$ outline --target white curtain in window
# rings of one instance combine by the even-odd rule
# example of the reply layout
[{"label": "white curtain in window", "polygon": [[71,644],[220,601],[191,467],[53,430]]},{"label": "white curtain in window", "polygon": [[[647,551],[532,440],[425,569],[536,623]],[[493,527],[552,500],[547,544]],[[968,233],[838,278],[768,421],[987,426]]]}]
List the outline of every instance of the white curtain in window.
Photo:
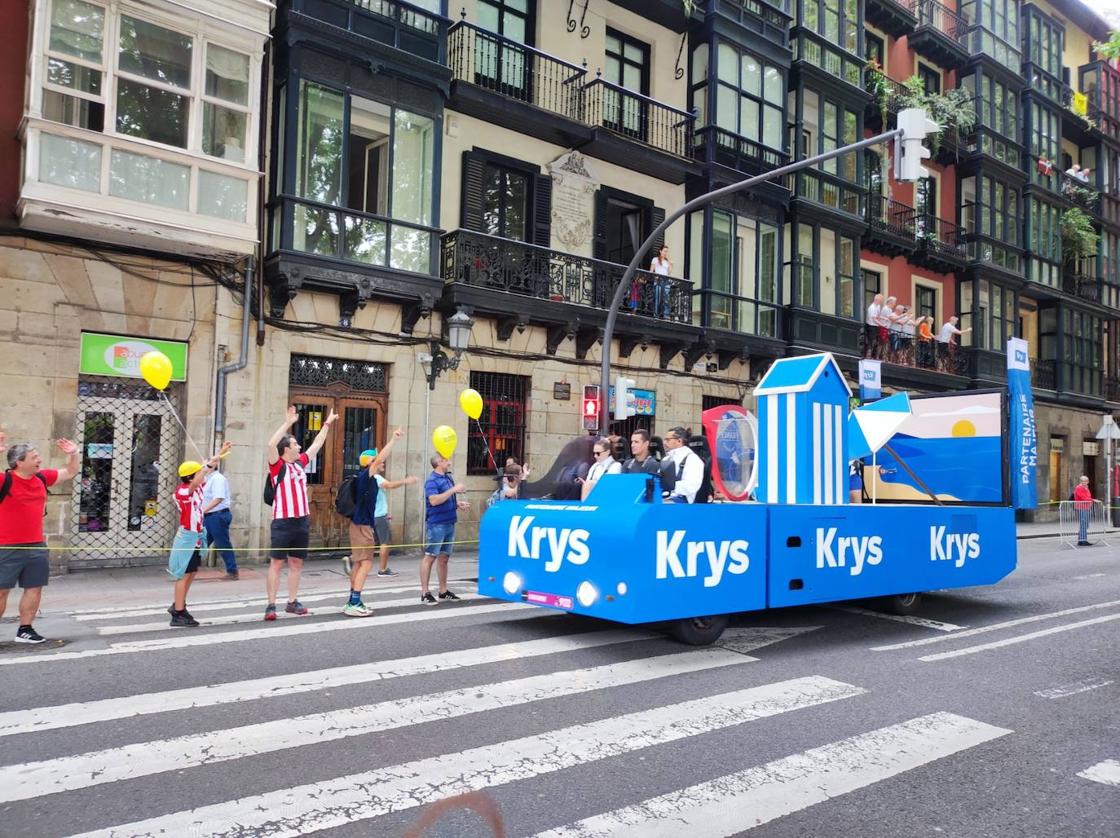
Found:
[{"label": "white curtain in window", "polygon": [[249,59],[247,55],[211,43],[206,50],[206,94],[245,106],[248,101]]}]

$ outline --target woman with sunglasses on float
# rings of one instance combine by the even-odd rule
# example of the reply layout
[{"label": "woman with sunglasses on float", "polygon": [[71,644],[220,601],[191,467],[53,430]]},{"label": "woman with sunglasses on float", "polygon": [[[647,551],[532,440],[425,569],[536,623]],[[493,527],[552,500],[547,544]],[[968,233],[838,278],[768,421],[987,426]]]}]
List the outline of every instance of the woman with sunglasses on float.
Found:
[{"label": "woman with sunglasses on float", "polygon": [[593,444],[592,453],[594,461],[590,468],[586,479],[581,480],[581,499],[586,499],[600,478],[606,474],[621,474],[621,464],[612,455],[611,443],[606,438],[597,438]]}]

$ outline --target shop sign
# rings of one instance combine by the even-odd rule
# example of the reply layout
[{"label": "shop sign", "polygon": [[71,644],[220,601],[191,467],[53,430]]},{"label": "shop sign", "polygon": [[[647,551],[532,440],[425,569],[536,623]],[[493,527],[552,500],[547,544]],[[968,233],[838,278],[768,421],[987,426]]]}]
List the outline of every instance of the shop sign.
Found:
[{"label": "shop sign", "polygon": [[140,358],[147,352],[160,351],[168,357],[172,364],[172,381],[186,381],[188,344],[184,342],[169,341],[84,332],[81,334],[80,355],[80,374],[142,378],[139,367]]},{"label": "shop sign", "polygon": [[[656,394],[654,390],[634,389],[630,391],[634,396],[635,415],[642,416],[655,416],[656,412]],[[614,385],[609,386],[608,403],[608,409],[613,416],[614,409]]]}]

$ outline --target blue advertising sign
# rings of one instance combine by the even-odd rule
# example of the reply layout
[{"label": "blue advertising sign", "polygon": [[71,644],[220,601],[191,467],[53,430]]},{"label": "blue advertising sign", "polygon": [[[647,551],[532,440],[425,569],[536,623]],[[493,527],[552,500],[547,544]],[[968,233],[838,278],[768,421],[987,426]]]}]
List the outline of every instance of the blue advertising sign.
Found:
[{"label": "blue advertising sign", "polygon": [[866,402],[876,400],[881,397],[881,361],[869,359],[863,359],[858,363],[860,400]]},{"label": "blue advertising sign", "polygon": [[[634,409],[635,407],[635,415],[646,416],[654,416],[656,413],[656,392],[652,390],[636,389],[630,389],[635,398]],[[615,389],[612,384],[608,389],[608,402],[607,409],[613,415],[615,403]]]},{"label": "blue advertising sign", "polygon": [[1034,509],[1037,505],[1036,468],[1037,464],[1037,434],[1030,377],[1030,369],[1027,342],[1020,338],[1010,338],[1007,343],[1008,383],[1010,399],[1010,436],[1011,498],[1012,506],[1017,509]]}]

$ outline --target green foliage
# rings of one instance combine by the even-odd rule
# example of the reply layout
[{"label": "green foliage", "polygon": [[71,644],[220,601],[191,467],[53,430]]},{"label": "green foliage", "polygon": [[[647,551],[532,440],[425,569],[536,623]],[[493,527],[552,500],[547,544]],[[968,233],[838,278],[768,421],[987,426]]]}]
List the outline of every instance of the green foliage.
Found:
[{"label": "green foliage", "polygon": [[1120,58],[1120,30],[1110,30],[1108,41],[1102,42],[1094,42],[1093,47],[1100,58],[1114,61]]},{"label": "green foliage", "polygon": [[923,81],[915,74],[902,83],[903,92],[900,104],[903,108],[914,107],[923,108],[931,119],[940,126],[939,132],[933,137],[931,150],[935,155],[945,131],[955,127],[962,136],[972,130],[976,123],[976,114],[973,101],[968,90],[964,88],[954,88],[941,93],[930,93],[925,90]]},{"label": "green foliage", "polygon": [[1061,229],[1063,256],[1067,262],[1072,263],[1079,259],[1091,256],[1096,254],[1099,236],[1093,226],[1092,218],[1080,209],[1075,207],[1063,212],[1061,223]]},{"label": "green foliage", "polygon": [[872,96],[878,107],[883,125],[886,128],[889,105],[890,88],[886,77],[877,61],[873,59],[867,65],[865,76],[865,89]]}]

